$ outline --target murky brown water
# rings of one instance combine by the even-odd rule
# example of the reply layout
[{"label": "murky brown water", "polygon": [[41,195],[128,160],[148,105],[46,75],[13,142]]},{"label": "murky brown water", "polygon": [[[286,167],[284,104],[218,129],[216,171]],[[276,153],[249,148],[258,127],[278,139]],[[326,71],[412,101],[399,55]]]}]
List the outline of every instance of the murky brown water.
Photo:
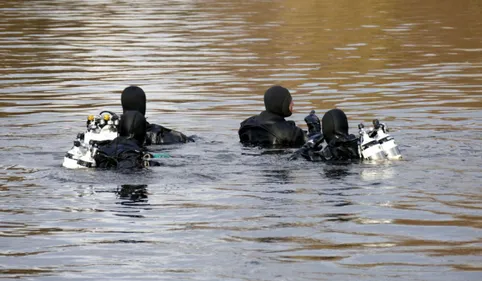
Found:
[{"label": "murky brown water", "polygon": [[[482,1],[392,1],[388,0],[342,1],[213,1],[72,1],[53,1],[4,1],[0,3],[0,54],[3,62],[0,71],[0,195],[0,278],[27,280],[398,280],[482,280],[482,155]],[[320,114],[335,106],[347,111],[353,133],[358,122],[369,122],[375,117],[388,122],[406,160],[376,165],[331,166],[322,163],[288,162],[285,155],[273,154],[261,155],[259,150],[243,149],[238,142],[239,121],[263,109],[262,93],[274,83],[290,88],[295,100],[295,114],[290,118],[306,129],[303,119],[312,108]],[[70,171],[59,166],[76,133],[83,130],[85,116],[105,109],[120,112],[120,91],[131,83],[142,86],[148,94],[148,120],[201,138],[195,143],[168,149],[174,158],[166,159],[165,165],[135,176],[93,171]]]}]

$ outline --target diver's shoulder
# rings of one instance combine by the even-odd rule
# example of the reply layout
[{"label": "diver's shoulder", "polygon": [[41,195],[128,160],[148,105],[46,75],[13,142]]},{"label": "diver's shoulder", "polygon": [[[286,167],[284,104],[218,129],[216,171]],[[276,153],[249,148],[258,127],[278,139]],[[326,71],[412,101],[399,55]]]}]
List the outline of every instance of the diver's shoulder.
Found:
[{"label": "diver's shoulder", "polygon": [[146,126],[147,131],[170,131],[172,130],[168,128],[159,124],[149,123],[147,123],[147,128]]},{"label": "diver's shoulder", "polygon": [[242,121],[240,124],[241,127],[248,125],[252,125],[260,123],[259,122],[259,115],[255,115],[251,116]]}]

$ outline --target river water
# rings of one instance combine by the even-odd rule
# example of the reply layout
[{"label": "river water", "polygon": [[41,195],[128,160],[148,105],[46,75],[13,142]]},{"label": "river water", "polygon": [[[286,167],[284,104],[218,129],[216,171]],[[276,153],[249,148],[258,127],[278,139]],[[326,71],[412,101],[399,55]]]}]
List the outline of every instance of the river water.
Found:
[{"label": "river water", "polygon": [[[0,3],[0,53],[1,57],[0,96],[0,278],[20,280],[234,280],[482,280],[482,1],[310,0],[203,0],[132,1],[84,0],[33,1],[7,0]],[[240,146],[237,134],[240,121],[263,110],[263,92],[277,83],[291,90],[295,103],[295,112],[289,119],[306,129],[303,118],[314,108],[319,115],[335,106],[347,112],[352,134],[360,122],[370,123],[375,117],[387,123],[405,158],[401,161],[373,164],[333,165],[287,160],[290,150],[274,153]],[[76,134],[84,130],[86,117],[102,110],[120,111],[120,93],[126,86],[139,85],[146,91],[148,120],[198,137],[194,144],[157,148],[173,156],[162,160],[163,166],[132,174],[87,170],[67,170],[60,165]]]}]

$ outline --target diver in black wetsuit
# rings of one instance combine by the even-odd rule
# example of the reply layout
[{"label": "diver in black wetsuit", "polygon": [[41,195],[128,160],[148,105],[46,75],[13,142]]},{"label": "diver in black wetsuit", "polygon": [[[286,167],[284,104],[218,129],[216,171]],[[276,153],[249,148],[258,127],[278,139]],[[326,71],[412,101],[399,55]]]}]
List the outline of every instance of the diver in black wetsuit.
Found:
[{"label": "diver in black wetsuit", "polygon": [[332,109],[325,113],[322,119],[322,134],[315,135],[299,150],[290,157],[291,160],[296,159],[299,154],[309,161],[346,161],[361,160],[358,149],[358,143],[359,139],[354,135],[348,133],[348,122],[345,113],[339,109]]},{"label": "diver in black wetsuit", "polygon": [[[194,142],[194,139],[183,134],[183,133],[155,124],[151,124],[147,122],[145,141],[145,145],[166,144],[174,144],[181,143]],[[129,110],[134,110],[140,112],[144,117],[146,112],[146,96],[144,91],[140,87],[136,86],[129,86],[122,91],[121,101],[124,113]]]},{"label": "diver in black wetsuit", "polygon": [[105,141],[100,144],[94,156],[97,168],[124,170],[129,170],[142,168],[148,165],[144,157],[147,153],[143,146],[146,135],[146,121],[144,116],[138,111],[126,111],[122,116],[119,125],[119,136],[111,141]]},{"label": "diver in black wetsuit", "polygon": [[266,110],[257,115],[251,117],[243,121],[238,132],[241,143],[245,145],[268,147],[300,147],[306,142],[306,133],[292,121],[286,121],[285,118],[292,115],[293,100],[290,93],[286,88],[279,86],[273,86],[266,91],[264,95],[264,102]]}]

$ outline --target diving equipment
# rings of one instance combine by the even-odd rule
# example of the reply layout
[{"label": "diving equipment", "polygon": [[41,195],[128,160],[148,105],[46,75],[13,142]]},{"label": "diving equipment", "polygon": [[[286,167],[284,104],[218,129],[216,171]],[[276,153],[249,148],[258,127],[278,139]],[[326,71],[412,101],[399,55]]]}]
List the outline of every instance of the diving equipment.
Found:
[{"label": "diving equipment", "polygon": [[[342,110],[334,108],[325,113],[322,119],[322,134],[313,134],[316,130],[317,118],[313,109],[305,119],[309,129],[308,140],[301,149],[297,150],[289,159],[294,160],[300,155],[310,161],[354,160],[359,159],[374,161],[402,159],[402,157],[399,149],[392,136],[388,135],[388,128],[386,124],[382,123],[377,119],[372,120],[373,127],[366,129],[363,123],[358,124],[359,135],[357,136],[348,133],[348,121],[345,114]],[[326,146],[322,145],[323,141]]]},{"label": "diving equipment", "polygon": [[107,111],[103,111],[96,115],[89,115],[86,123],[87,131],[84,133],[79,133],[73,143],[73,147],[65,154],[62,166],[70,169],[89,168],[96,166],[94,158],[93,158],[97,150],[98,146],[115,139],[118,135],[119,116],[113,112]]},{"label": "diving equipment", "polygon": [[320,119],[316,116],[315,111],[316,110],[312,110],[309,115],[304,118],[304,120],[306,123],[308,127],[308,136],[310,137],[321,133],[321,128]]},{"label": "diving equipment", "polygon": [[373,138],[370,133],[365,130],[363,123],[358,124],[359,132],[359,153],[363,159],[372,160],[380,160],[385,159],[385,154],[380,144],[377,139]]},{"label": "diving equipment", "polygon": [[401,159],[402,156],[398,147],[394,140],[394,138],[388,134],[388,128],[385,123],[380,123],[378,119],[374,119],[373,122],[374,127],[373,132],[376,133],[372,136],[380,143],[382,149],[387,156],[388,160],[394,160]]}]

